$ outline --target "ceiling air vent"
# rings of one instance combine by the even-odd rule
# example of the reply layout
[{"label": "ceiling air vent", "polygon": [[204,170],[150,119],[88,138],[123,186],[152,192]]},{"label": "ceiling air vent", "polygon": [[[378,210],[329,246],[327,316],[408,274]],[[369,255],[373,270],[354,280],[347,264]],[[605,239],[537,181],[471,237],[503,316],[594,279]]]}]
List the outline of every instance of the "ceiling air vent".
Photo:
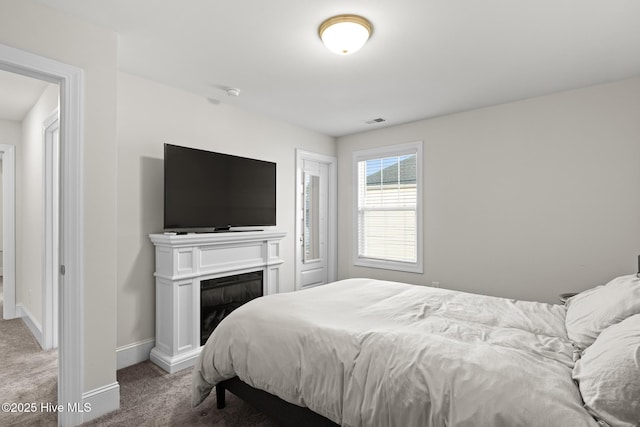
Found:
[{"label": "ceiling air vent", "polygon": [[365,122],[367,124],[372,124],[381,123],[386,121],[386,119],[380,118],[376,118]]}]

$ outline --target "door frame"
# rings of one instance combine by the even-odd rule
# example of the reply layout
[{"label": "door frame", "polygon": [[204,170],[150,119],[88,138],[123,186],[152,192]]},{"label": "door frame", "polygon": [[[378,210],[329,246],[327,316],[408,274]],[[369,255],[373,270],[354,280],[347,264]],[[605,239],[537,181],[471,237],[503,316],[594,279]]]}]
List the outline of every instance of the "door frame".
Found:
[{"label": "door frame", "polygon": [[[60,263],[60,299],[58,379],[58,404],[66,408],[71,404],[83,404],[84,360],[83,356],[84,342],[83,292],[84,280],[83,230],[84,226],[83,170],[84,122],[84,74],[82,69],[9,46],[0,43],[0,69],[11,72],[58,84],[60,92],[60,243],[59,259]],[[63,411],[58,414],[58,425],[78,425],[82,423],[83,413],[76,411]]]},{"label": "door frame", "polygon": [[16,246],[15,237],[15,146],[7,144],[0,144],[0,152],[2,155],[2,186],[3,246],[3,317],[6,320],[16,318],[15,301],[15,250]]},{"label": "door frame", "polygon": [[42,348],[46,350],[58,347],[59,315],[58,311],[59,305],[59,275],[58,270],[60,263],[58,258],[59,236],[59,133],[57,142],[54,138],[55,132],[59,130],[59,111],[56,109],[43,123],[43,182],[44,194],[43,227],[44,233],[42,261],[42,293],[43,297],[42,304]]},{"label": "door frame", "polygon": [[329,283],[337,280],[337,157],[307,151],[300,149],[296,149],[296,162],[295,205],[296,209],[295,218],[295,243],[296,247],[295,254],[296,259],[295,266],[295,290],[301,290],[300,266],[304,258],[302,247],[300,243],[303,235],[303,211],[304,161],[307,160],[322,163],[328,165],[328,205],[327,234],[326,238],[327,252],[327,279]]}]

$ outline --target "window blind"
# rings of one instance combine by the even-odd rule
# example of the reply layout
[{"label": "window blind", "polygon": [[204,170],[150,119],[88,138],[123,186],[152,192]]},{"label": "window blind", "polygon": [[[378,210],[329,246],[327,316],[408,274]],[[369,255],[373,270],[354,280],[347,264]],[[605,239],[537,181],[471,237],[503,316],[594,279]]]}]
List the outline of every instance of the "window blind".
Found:
[{"label": "window blind", "polygon": [[357,204],[358,250],[359,257],[371,259],[413,263],[417,262],[417,183],[416,154],[403,155],[363,160],[357,162],[357,181],[358,200]]}]

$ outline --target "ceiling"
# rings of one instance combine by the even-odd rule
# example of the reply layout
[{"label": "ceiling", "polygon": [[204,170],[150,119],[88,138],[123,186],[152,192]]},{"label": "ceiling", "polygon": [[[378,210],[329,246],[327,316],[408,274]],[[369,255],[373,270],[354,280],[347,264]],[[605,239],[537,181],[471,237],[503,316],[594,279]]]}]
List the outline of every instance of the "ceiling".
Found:
[{"label": "ceiling", "polygon": [[22,121],[25,116],[35,104],[42,94],[49,83],[28,77],[0,70],[0,119],[18,121]]},{"label": "ceiling", "polygon": [[[277,118],[333,137],[563,91],[640,75],[640,2],[636,0],[459,0],[455,1],[439,0],[253,0],[233,1],[211,0],[38,0],[41,3],[119,32],[118,60],[120,70],[192,92],[217,103],[222,102]],[[357,53],[340,57],[326,50],[316,32],[323,19],[342,13],[355,13],[370,19],[375,29],[370,41]],[[242,90],[239,97],[228,96],[223,89],[233,87]],[[366,124],[377,117],[387,120],[382,123]]]}]

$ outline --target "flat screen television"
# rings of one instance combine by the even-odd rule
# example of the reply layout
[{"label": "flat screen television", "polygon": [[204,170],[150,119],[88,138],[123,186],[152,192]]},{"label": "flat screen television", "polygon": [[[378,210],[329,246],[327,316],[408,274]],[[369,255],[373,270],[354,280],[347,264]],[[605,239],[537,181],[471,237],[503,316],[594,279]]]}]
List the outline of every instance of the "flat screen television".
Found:
[{"label": "flat screen television", "polygon": [[276,226],[276,163],[169,144],[164,144],[164,231],[169,232],[197,232],[228,231],[232,227]]}]

